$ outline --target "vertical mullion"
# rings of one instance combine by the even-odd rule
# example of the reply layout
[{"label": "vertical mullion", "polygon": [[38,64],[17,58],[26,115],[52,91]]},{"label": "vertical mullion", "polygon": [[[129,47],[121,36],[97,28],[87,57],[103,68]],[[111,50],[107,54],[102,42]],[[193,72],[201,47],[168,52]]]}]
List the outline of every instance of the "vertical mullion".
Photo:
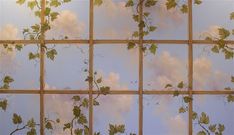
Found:
[{"label": "vertical mullion", "polygon": [[[188,5],[189,9],[188,14],[188,36],[189,40],[188,49],[188,69],[189,67],[188,76],[188,81],[189,81],[188,85],[189,97],[193,98],[192,89],[193,91],[193,42],[192,44],[193,38],[193,28],[192,24],[193,26],[192,11],[192,0],[188,0]],[[192,119],[193,111],[193,101],[192,99],[189,103],[189,135],[192,135],[193,133],[193,123],[192,125],[193,121]]]},{"label": "vertical mullion", "polygon": [[[40,135],[44,135],[44,92],[45,82],[44,77],[45,79],[44,72],[45,72],[44,67],[44,66],[45,48],[44,50],[45,42],[44,43],[45,38],[45,32],[43,28],[41,28],[40,45]],[[45,20],[45,13],[44,15],[45,10],[46,0],[42,0],[41,3],[41,27],[43,27]]]},{"label": "vertical mullion", "polygon": [[[89,77],[93,78],[93,52],[94,48],[93,43],[93,18],[94,20],[93,15],[94,6],[93,4],[93,0],[90,0],[89,18]],[[89,135],[92,135],[93,133],[93,97],[92,93],[93,89],[93,81],[89,81]]]},{"label": "vertical mullion", "polygon": [[[139,135],[143,135],[143,49],[142,51],[143,45],[143,27],[139,27],[139,34],[140,32],[139,41],[139,81],[138,79],[139,83],[138,85],[139,97]],[[139,18],[140,22],[143,21],[143,0],[139,0],[140,3],[139,8]]]}]

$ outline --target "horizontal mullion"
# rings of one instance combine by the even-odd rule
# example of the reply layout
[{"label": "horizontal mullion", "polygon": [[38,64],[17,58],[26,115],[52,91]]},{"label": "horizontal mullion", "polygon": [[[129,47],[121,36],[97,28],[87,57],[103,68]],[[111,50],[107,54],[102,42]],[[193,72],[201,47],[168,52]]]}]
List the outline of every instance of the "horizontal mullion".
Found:
[{"label": "horizontal mullion", "polygon": [[[45,40],[44,42],[47,44],[87,44],[87,45],[89,44],[89,40],[84,40],[80,39],[82,40]],[[189,40],[143,40],[143,43],[149,43],[166,44],[188,44],[189,42]],[[114,39],[112,40],[93,40],[94,44],[125,44],[129,42],[130,41],[138,44],[139,40],[122,40]],[[40,40],[0,40],[0,44],[37,44],[41,43]],[[201,45],[202,44],[213,44],[217,43],[217,41],[199,40],[193,40],[192,43],[195,44]],[[227,40],[223,42],[230,44],[230,45],[234,45],[234,40]]]},{"label": "horizontal mullion", "polygon": [[[89,90],[45,90],[44,89],[43,94],[89,94]],[[204,90],[200,90],[196,91],[194,90],[193,89],[192,94],[197,95],[221,95],[230,94],[234,94],[234,91],[219,90],[211,91]],[[0,94],[40,94],[40,90],[0,90]],[[152,90],[148,91],[143,91],[143,94],[148,95],[173,95],[174,93],[174,91],[172,90]],[[120,94],[126,94],[135,95],[139,94],[139,91],[133,90],[112,90],[108,93],[111,95]],[[180,95],[181,94],[188,94],[188,91],[178,91]],[[96,94],[100,93],[98,92],[100,91],[94,91],[91,93]]]}]

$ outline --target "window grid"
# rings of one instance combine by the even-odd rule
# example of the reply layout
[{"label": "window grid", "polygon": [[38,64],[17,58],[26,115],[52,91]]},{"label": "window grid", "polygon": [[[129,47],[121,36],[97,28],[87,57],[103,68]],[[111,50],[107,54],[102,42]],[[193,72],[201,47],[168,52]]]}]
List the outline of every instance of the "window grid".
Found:
[{"label": "window grid", "polygon": [[[45,40],[45,33],[46,32],[42,31],[42,35],[40,40],[0,40],[0,44],[16,44],[20,43],[25,44],[40,44],[40,90],[33,89],[29,90],[18,89],[2,90],[1,89],[0,94],[40,94],[40,134],[44,135],[44,94],[82,94],[89,95],[89,134],[92,135],[93,131],[93,94],[98,94],[99,91],[93,90],[93,82],[89,82],[89,90],[45,90],[45,74],[45,50],[44,46],[47,44],[52,44],[52,43],[57,45],[67,43],[75,45],[78,44],[84,44],[89,45],[89,76],[93,78],[93,61],[94,45],[103,44],[124,44],[129,42],[129,40],[115,40],[117,39],[109,40],[93,40],[94,28],[94,7],[93,0],[90,0],[89,11],[89,40]],[[139,126],[138,135],[143,135],[143,95],[173,95],[174,91],[172,90],[162,91],[164,90],[151,90],[143,91],[143,52],[141,48],[144,43],[170,44],[173,45],[188,44],[188,79],[189,85],[188,90],[179,91],[179,94],[188,95],[191,97],[194,95],[219,95],[234,94],[234,91],[214,90],[194,90],[193,87],[193,44],[199,45],[206,44],[212,45],[216,43],[215,41],[199,40],[193,40],[193,33],[192,4],[192,0],[188,0],[188,40],[144,40],[144,36],[140,36],[138,40],[131,40],[131,41],[139,44],[139,72],[138,91],[132,90],[111,90],[109,94],[112,95],[125,94],[134,95],[138,95],[139,101]],[[189,102],[189,107],[188,118],[189,116],[188,134],[192,135],[193,131],[192,119],[193,107],[193,101]],[[45,20],[44,12],[46,3],[46,0],[42,0],[41,17],[41,26]],[[140,20],[142,20],[143,6],[141,2],[140,7]],[[234,40],[226,40],[225,43],[229,43],[234,45]],[[142,27],[139,32],[143,31]]]}]

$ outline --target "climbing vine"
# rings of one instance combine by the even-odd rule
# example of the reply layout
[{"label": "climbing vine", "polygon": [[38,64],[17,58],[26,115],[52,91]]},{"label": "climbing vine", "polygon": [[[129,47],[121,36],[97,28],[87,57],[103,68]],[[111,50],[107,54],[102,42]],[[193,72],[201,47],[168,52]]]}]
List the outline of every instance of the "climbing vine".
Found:
[{"label": "climbing vine", "polygon": [[[159,0],[127,0],[125,7],[135,9],[132,18],[142,32],[140,34],[139,30],[133,31],[132,35],[127,44],[127,49],[132,49],[138,47],[137,43],[131,41],[135,38],[138,38],[146,36],[153,32],[157,31],[157,26],[152,21],[152,16],[150,12],[146,12],[140,13],[139,7],[143,5],[145,9],[155,8]],[[89,105],[89,99],[86,98],[79,95],[74,95],[71,99],[73,103],[72,119],[63,124],[63,131],[69,131],[71,135],[88,135],[89,133],[88,121],[84,111],[88,109]],[[24,39],[36,40],[40,40],[43,33],[49,31],[51,28],[51,23],[59,17],[59,12],[55,12],[53,9],[61,6],[64,4],[71,2],[71,0],[46,0],[45,17],[45,21],[43,24],[37,23],[23,30]],[[200,114],[193,112],[193,121],[200,126],[202,130],[198,131],[197,135],[222,135],[225,129],[224,125],[220,123],[210,123],[210,118],[204,111]],[[227,60],[233,59],[234,55],[234,48],[225,42],[232,32],[234,36],[234,30],[230,31],[224,28],[219,28],[219,37],[206,37],[206,40],[214,41],[216,44],[210,49],[214,53],[220,53],[222,52]],[[19,114],[13,112],[12,121],[16,128],[9,135],[13,135],[20,131],[25,130],[27,135],[36,135],[36,129],[40,124],[35,121],[34,118],[25,121]],[[93,99],[93,106],[100,106],[98,99],[101,96],[109,94],[110,90],[110,86],[103,85],[102,78],[103,77],[97,78],[97,72],[94,72],[93,77],[89,76],[89,72],[87,68],[83,71],[88,74],[85,80],[88,83],[94,83],[94,87],[98,90],[98,94]],[[185,83],[182,81],[175,86],[168,84],[164,87],[167,89],[174,90],[173,97],[182,97],[182,106],[178,109],[178,113],[184,113],[188,111],[188,105],[193,99],[189,96],[180,95],[179,92],[187,87]],[[41,0],[16,0],[16,3],[20,5],[26,5],[34,14],[36,18],[41,18]],[[167,10],[175,9],[184,14],[188,13],[188,6],[185,0],[166,0],[166,6]],[[125,133],[125,125],[109,124],[109,135],[115,135],[119,133]],[[45,128],[52,132],[55,125],[61,123],[59,118],[53,120],[49,118],[45,118]],[[45,49],[47,58],[53,61],[58,54],[57,50],[54,47],[50,48],[43,46]],[[9,76],[4,76],[2,80],[0,88],[5,90],[10,88],[10,84],[14,82],[13,78]],[[142,49],[144,53],[149,52],[155,55],[157,50],[157,44],[144,44]],[[9,51],[13,51],[15,49],[21,51],[25,45],[21,44],[12,45],[8,44],[4,44],[3,47]],[[37,52],[31,52],[27,55],[29,60],[37,60],[40,56],[39,48],[41,44],[37,44],[38,48]],[[6,111],[8,104],[8,99],[0,99],[0,110]],[[101,6],[104,0],[94,0],[94,6]],[[227,102],[234,102],[234,96],[231,94],[227,96]],[[200,0],[194,0],[194,4],[198,5],[203,2]],[[234,21],[234,12],[230,14],[230,19]],[[232,90],[234,89],[226,86],[225,90]],[[231,76],[231,82],[234,83],[234,76]],[[96,135],[102,135],[98,131],[93,134]],[[68,39],[67,35],[64,35],[63,39]],[[137,135],[134,133],[130,133],[130,135]],[[142,15],[142,21],[140,18]]]}]

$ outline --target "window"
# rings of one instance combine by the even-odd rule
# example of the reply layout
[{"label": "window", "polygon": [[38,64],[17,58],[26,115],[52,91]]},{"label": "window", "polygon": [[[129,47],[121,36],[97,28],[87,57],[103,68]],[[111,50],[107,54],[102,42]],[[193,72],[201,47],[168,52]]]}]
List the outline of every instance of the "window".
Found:
[{"label": "window", "polygon": [[0,7],[0,130],[0,134],[7,135],[19,135],[23,134],[34,135],[38,134],[43,135],[114,135],[118,134],[139,135],[193,135],[220,134],[229,135],[233,134],[234,118],[234,59],[233,23],[234,17],[233,0],[102,0],[40,0],[0,0]]}]

